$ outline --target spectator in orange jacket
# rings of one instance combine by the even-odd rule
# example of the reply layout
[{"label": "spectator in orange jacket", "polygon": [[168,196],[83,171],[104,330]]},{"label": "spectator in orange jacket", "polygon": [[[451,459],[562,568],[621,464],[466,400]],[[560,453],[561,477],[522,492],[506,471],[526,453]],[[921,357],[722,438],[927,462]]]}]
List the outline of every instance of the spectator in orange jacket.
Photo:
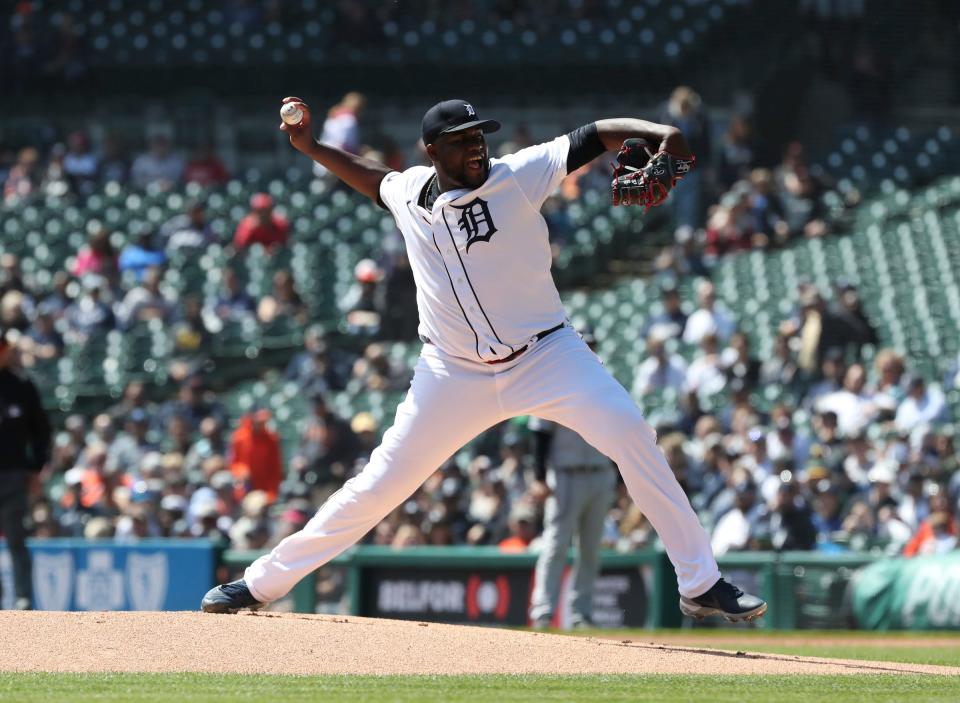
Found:
[{"label": "spectator in orange jacket", "polygon": [[957,527],[952,515],[946,510],[938,510],[930,513],[929,518],[920,523],[917,531],[904,548],[903,555],[909,557],[943,553],[954,550],[957,544]]},{"label": "spectator in orange jacket", "polygon": [[273,212],[273,200],[267,193],[255,193],[250,200],[251,212],[240,221],[235,232],[233,243],[238,250],[244,249],[254,244],[259,243],[270,250],[287,242],[289,231],[289,223],[285,218]]},{"label": "spectator in orange jacket", "polygon": [[512,509],[508,520],[509,535],[499,543],[500,552],[515,553],[526,551],[536,535],[536,511],[527,501],[522,501],[515,504]]},{"label": "spectator in orange jacket", "polygon": [[233,435],[231,443],[232,455],[230,469],[234,476],[247,478],[251,490],[263,490],[272,502],[276,500],[283,475],[282,459],[279,435],[267,426],[272,414],[266,409],[260,409],[243,417]]}]

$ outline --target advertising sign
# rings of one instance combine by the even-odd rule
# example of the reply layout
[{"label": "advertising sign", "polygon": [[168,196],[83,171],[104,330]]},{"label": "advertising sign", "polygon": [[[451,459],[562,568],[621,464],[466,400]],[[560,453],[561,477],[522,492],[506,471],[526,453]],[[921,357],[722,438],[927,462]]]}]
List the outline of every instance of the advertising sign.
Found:
[{"label": "advertising sign", "polygon": [[[214,566],[214,550],[209,542],[188,540],[150,540],[122,543],[54,539],[50,540],[34,540],[29,543],[32,558],[34,608],[40,610],[67,610],[90,611],[113,610],[196,610],[205,590],[210,587]],[[8,550],[0,548],[0,582],[2,586],[2,604],[5,609],[11,607],[14,599],[12,570]]]}]

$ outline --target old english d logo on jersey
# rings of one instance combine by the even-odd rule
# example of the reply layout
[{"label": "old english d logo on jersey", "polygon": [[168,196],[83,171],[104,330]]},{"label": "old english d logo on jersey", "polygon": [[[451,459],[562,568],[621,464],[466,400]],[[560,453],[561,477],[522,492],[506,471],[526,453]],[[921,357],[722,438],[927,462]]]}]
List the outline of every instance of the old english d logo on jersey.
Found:
[{"label": "old english d logo on jersey", "polygon": [[479,197],[465,205],[461,206],[452,205],[451,207],[462,210],[462,214],[458,221],[459,228],[467,235],[466,253],[474,242],[481,241],[488,241],[497,230],[492,220],[487,202]]}]

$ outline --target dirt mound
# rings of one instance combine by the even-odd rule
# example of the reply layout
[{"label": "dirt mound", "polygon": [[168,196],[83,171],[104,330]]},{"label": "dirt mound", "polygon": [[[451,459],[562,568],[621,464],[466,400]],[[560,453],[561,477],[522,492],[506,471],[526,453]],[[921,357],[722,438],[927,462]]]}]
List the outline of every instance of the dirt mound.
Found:
[{"label": "dirt mound", "polygon": [[808,674],[912,673],[960,675],[960,668],[826,659],[702,649],[663,644],[576,637],[498,629],[321,615],[271,614],[209,615],[192,612],[159,613],[131,612],[89,613],[37,612],[0,612],[0,671],[89,672],[200,672],[262,674],[581,674],[585,673]]}]

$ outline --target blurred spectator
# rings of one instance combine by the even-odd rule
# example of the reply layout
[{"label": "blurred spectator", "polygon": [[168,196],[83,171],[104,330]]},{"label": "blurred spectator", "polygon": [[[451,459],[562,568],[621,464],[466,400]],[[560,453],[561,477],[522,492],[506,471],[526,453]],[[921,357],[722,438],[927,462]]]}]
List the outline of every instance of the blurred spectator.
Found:
[{"label": "blurred spectator", "polygon": [[722,139],[718,169],[718,184],[722,191],[726,191],[737,181],[747,176],[753,165],[754,156],[752,144],[752,129],[750,123],[744,116],[734,115],[731,119]]},{"label": "blurred spectator", "polygon": [[39,186],[41,179],[41,174],[38,151],[32,147],[25,147],[19,151],[16,164],[9,171],[4,187],[4,199],[6,203],[20,202],[32,195]]},{"label": "blurred spectator", "polygon": [[32,608],[32,576],[30,556],[26,546],[29,509],[29,497],[38,472],[44,468],[50,455],[51,429],[49,419],[42,405],[39,393],[33,382],[16,371],[15,349],[7,330],[0,326],[0,450],[0,526],[6,538],[14,573],[15,609],[28,610]]},{"label": "blurred spectator", "polygon": [[674,338],[681,339],[688,319],[687,315],[683,310],[680,295],[675,285],[665,284],[662,288],[662,311],[651,316],[644,331],[644,336],[649,340],[652,335],[662,340]]},{"label": "blurred spectator", "polygon": [[820,542],[829,542],[833,540],[835,534],[841,531],[843,525],[842,504],[840,496],[840,488],[825,481],[825,485],[814,492],[812,521]]},{"label": "blurred spectator", "polygon": [[198,430],[203,419],[209,417],[215,418],[221,425],[225,426],[227,422],[227,413],[214,394],[208,390],[202,378],[192,375],[183,380],[178,389],[176,398],[169,401],[162,406],[157,416],[157,423],[160,428],[167,426],[169,419],[177,415],[186,419],[191,433]]},{"label": "blurred spectator", "polygon": [[844,320],[828,310],[826,303],[814,287],[804,291],[800,300],[801,308],[801,316],[799,324],[789,321],[781,325],[781,333],[798,336],[800,344],[797,359],[800,368],[809,373],[815,373],[828,352],[834,349],[844,354],[848,342],[854,341]]},{"label": "blurred spectator", "polygon": [[109,304],[103,300],[103,292],[106,287],[106,280],[101,276],[94,274],[87,274],[83,279],[83,293],[67,307],[64,313],[64,317],[69,334],[68,339],[75,343],[84,343],[89,337],[104,333],[114,328],[115,324],[114,314]]},{"label": "blurred spectator", "polygon": [[267,324],[280,319],[299,325],[305,324],[308,311],[296,288],[292,274],[288,270],[282,269],[274,273],[272,281],[272,292],[261,299],[257,307],[257,317],[262,323]]},{"label": "blurred spectator", "polygon": [[928,519],[923,521],[903,550],[904,556],[910,556],[938,554],[954,551],[957,546],[957,538],[958,532],[956,519],[949,510],[943,509],[931,513]]},{"label": "blurred spectator", "polygon": [[9,291],[0,300],[0,325],[17,330],[19,332],[25,332],[28,328],[30,323],[27,314],[27,309],[29,304],[29,300],[24,294],[19,291]]},{"label": "blurred spectator", "polygon": [[897,405],[905,396],[905,391],[902,382],[906,370],[903,357],[893,349],[886,348],[879,351],[874,360],[874,367],[877,378],[876,385],[876,394],[878,398],[884,398],[889,404]]},{"label": "blurred spectator", "polygon": [[187,203],[184,213],[175,216],[162,226],[160,230],[160,244],[169,256],[181,250],[188,250],[184,253],[202,253],[189,250],[203,250],[218,240],[206,216],[205,204],[197,199]]},{"label": "blurred spectator", "polygon": [[174,351],[178,354],[193,354],[204,351],[211,340],[211,334],[207,328],[203,317],[202,302],[199,294],[187,294],[183,298],[172,327],[172,334],[174,342]]},{"label": "blurred spectator", "polygon": [[188,183],[196,183],[205,187],[220,185],[229,180],[229,174],[223,163],[216,154],[212,143],[208,141],[202,141],[198,146],[196,151],[185,167],[184,174],[184,181]]},{"label": "blurred spectator", "polygon": [[409,383],[409,373],[404,369],[398,368],[389,358],[383,345],[376,343],[367,345],[362,356],[355,361],[353,368],[353,379],[348,385],[348,390],[358,395],[366,391],[376,391],[380,392],[405,389]]},{"label": "blurred spectator", "polygon": [[784,206],[784,219],[791,235],[801,235],[807,237],[817,237],[825,235],[827,230],[826,224],[822,218],[823,210],[821,199],[822,184],[811,173],[807,164],[803,146],[798,142],[792,142],[785,148],[783,161],[774,175],[778,184],[777,189]]},{"label": "blurred spectator", "polygon": [[714,258],[741,251],[745,251],[755,247],[760,248],[766,245],[766,237],[757,231],[755,222],[750,211],[750,187],[741,180],[727,193],[723,195],[719,203],[713,207],[707,222],[705,240],[705,251],[708,256]]},{"label": "blurred spectator", "polygon": [[128,413],[124,422],[124,432],[118,435],[109,447],[106,457],[106,467],[108,471],[126,474],[135,479],[139,478],[140,468],[147,454],[157,450],[156,445],[148,438],[149,422],[149,417],[144,409],[135,407]]},{"label": "blurred spectator", "polygon": [[331,483],[339,483],[347,478],[348,469],[352,466],[358,451],[358,442],[348,424],[329,410],[324,395],[315,391],[311,397],[313,415],[308,420],[301,437],[297,453],[304,463],[305,480],[310,484],[321,486]]},{"label": "blurred spectator", "polygon": [[725,310],[716,304],[716,291],[713,283],[708,280],[701,280],[697,287],[697,294],[699,307],[689,316],[683,336],[683,340],[686,344],[699,345],[706,335],[715,335],[719,341],[724,342],[735,332],[736,324],[732,316]]},{"label": "blurred spectator", "polygon": [[752,389],[758,385],[761,366],[760,362],[752,357],[749,339],[743,332],[736,332],[730,337],[729,346],[721,353],[721,358],[728,380],[740,379],[748,389]]},{"label": "blurred spectator", "polygon": [[310,391],[325,392],[329,390],[344,390],[352,373],[353,364],[349,355],[342,349],[328,341],[322,327],[316,325],[307,329],[304,338],[304,350],[295,356],[288,365],[285,374],[285,378],[296,382],[298,386]]},{"label": "blurred spectator", "polygon": [[118,268],[117,254],[110,240],[110,232],[103,226],[96,228],[88,237],[86,245],[78,253],[72,270],[73,276],[80,277],[90,273],[97,274],[109,278]]},{"label": "blurred spectator", "polygon": [[424,538],[422,532],[417,526],[410,524],[401,524],[397,529],[391,545],[395,549],[401,549],[414,546],[420,546],[424,544]]},{"label": "blurred spectator", "polygon": [[148,150],[136,157],[131,168],[130,176],[133,184],[141,189],[154,185],[166,191],[179,182],[183,174],[184,168],[183,160],[171,151],[170,138],[163,134],[156,134],[148,141]]},{"label": "blurred spectator", "polygon": [[89,196],[94,190],[97,184],[99,176],[99,161],[97,156],[91,148],[89,136],[83,130],[78,130],[71,133],[68,137],[68,149],[63,158],[63,170],[73,192],[83,197]]},{"label": "blurred spectator", "polygon": [[731,551],[738,551],[746,549],[750,546],[752,533],[755,529],[755,524],[759,517],[760,509],[756,497],[756,487],[743,471],[740,479],[734,486],[735,500],[733,508],[724,514],[712,529],[711,544],[714,554],[719,556]]},{"label": "blurred spectator", "polygon": [[497,544],[507,533],[507,525],[509,514],[509,502],[506,497],[506,490],[487,457],[478,457],[471,465],[469,470],[471,478],[471,488],[467,510],[467,516],[472,524],[466,535],[466,543],[471,544]]},{"label": "blurred spectator", "polygon": [[647,346],[647,357],[641,364],[636,374],[632,393],[636,397],[643,397],[653,393],[659,393],[668,389],[677,389],[683,386],[687,371],[687,366],[682,357],[676,354],[668,354],[665,343],[655,332],[648,337]]},{"label": "blurred spectator", "polygon": [[686,373],[686,378],[684,390],[696,394],[702,401],[722,392],[727,383],[717,338],[712,334],[707,334],[701,340],[701,353],[690,365]]},{"label": "blurred spectator", "polygon": [[863,310],[859,294],[855,286],[847,282],[841,282],[837,287],[838,303],[834,311],[837,317],[846,328],[845,340],[847,344],[855,345],[857,351],[867,344],[876,345],[878,341],[877,331]]},{"label": "blurred spectator", "polygon": [[790,236],[789,226],[784,218],[784,211],[780,196],[775,192],[773,174],[766,168],[756,168],[749,173],[748,216],[752,222],[752,227],[755,232],[752,243],[754,247],[765,247],[770,241],[782,245]]},{"label": "blurred spectator", "polygon": [[48,306],[41,304],[37,309],[34,319],[26,333],[20,336],[18,341],[21,363],[26,367],[31,367],[38,361],[45,361],[60,358],[64,349],[64,341],[62,336],[56,328],[54,316]]},{"label": "blurred spectator", "polygon": [[771,510],[769,527],[771,546],[778,551],[807,550],[813,549],[816,543],[816,529],[813,524],[811,511],[796,482],[791,481],[781,484]]},{"label": "blurred spectator", "polygon": [[[365,104],[365,97],[357,92],[348,92],[339,103],[331,107],[323,124],[320,141],[325,144],[338,148],[353,154],[359,154],[361,145],[359,127],[359,118]],[[317,177],[323,177],[326,173],[326,169],[318,164],[314,164],[314,172]]]},{"label": "blurred spectator", "polygon": [[416,286],[409,260],[405,252],[399,252],[392,258],[392,265],[386,274],[381,287],[383,294],[377,303],[380,316],[380,337],[389,340],[416,340],[419,318],[416,297]]},{"label": "blurred spectator", "polygon": [[10,252],[0,253],[0,299],[10,291],[16,291],[22,293],[29,293],[28,289],[23,277],[20,259],[16,254]]},{"label": "blurred spectator", "polygon": [[171,455],[183,456],[188,452],[192,444],[195,428],[191,423],[190,418],[185,415],[173,414],[166,417],[166,423],[163,429],[160,442],[160,448],[166,455],[164,459],[165,464]]},{"label": "blurred spectator", "polygon": [[136,409],[140,409],[146,412],[148,417],[151,411],[151,405],[148,400],[144,381],[133,379],[128,382],[124,388],[120,401],[108,408],[107,415],[110,420],[122,423],[126,421],[132,411]]},{"label": "blurred spectator", "polygon": [[243,250],[254,244],[261,244],[270,251],[280,245],[286,244],[289,233],[289,224],[286,218],[273,212],[273,200],[267,193],[257,193],[252,196],[250,203],[251,211],[240,221],[235,232],[233,242],[235,248]]},{"label": "blurred spectator", "polygon": [[350,424],[350,430],[356,436],[358,453],[357,461],[366,463],[379,443],[379,425],[374,417],[371,413],[365,411],[361,411],[352,418]]},{"label": "blurred spectator", "polygon": [[135,243],[131,241],[123,249],[120,254],[118,264],[120,272],[132,271],[137,282],[142,282],[145,272],[152,267],[162,268],[166,263],[167,259],[163,251],[156,247],[154,234],[152,230],[146,229],[139,234]]},{"label": "blurred spectator", "polygon": [[920,426],[934,424],[942,420],[946,414],[946,405],[944,396],[938,387],[928,387],[922,377],[915,376],[908,379],[906,385],[906,396],[897,408],[895,422],[897,429],[904,434],[909,434]]},{"label": "blurred spectator", "polygon": [[70,283],[70,277],[68,273],[64,271],[56,271],[53,275],[49,292],[42,297],[41,304],[50,310],[55,320],[59,321],[63,316],[66,310],[73,301],[73,297],[68,292],[68,287]]},{"label": "blurred spectator", "polygon": [[192,444],[184,459],[184,467],[186,472],[191,475],[195,475],[199,472],[204,472],[204,463],[213,458],[221,458],[226,455],[228,448],[224,433],[224,427],[216,417],[208,416],[201,421],[199,428],[200,438]]},{"label": "blurred spectator", "polygon": [[864,368],[859,364],[854,364],[849,367],[844,378],[843,388],[835,392],[826,395],[819,400],[816,407],[820,413],[832,411],[837,417],[839,432],[844,436],[851,436],[863,430],[870,421],[875,417],[877,410],[873,395],[866,387],[866,374]]},{"label": "blurred spectator", "polygon": [[867,489],[869,485],[869,474],[875,463],[875,456],[867,439],[866,432],[861,431],[852,435],[847,438],[847,455],[843,462],[843,470],[848,481],[858,489]]},{"label": "blurred spectator", "polygon": [[783,335],[777,335],[774,345],[773,354],[761,363],[760,376],[760,382],[764,385],[774,385],[791,386],[797,379],[798,367],[790,346],[788,337]]},{"label": "blurred spectator", "polygon": [[701,213],[701,197],[703,186],[703,171],[708,166],[710,152],[709,127],[699,94],[686,85],[675,88],[658,122],[676,127],[683,133],[692,152],[698,157],[697,167],[684,178],[684,186],[675,191],[671,199],[675,229],[682,226],[696,227],[700,223]]},{"label": "blurred spectator", "polygon": [[231,440],[230,461],[230,469],[234,476],[246,478],[254,491],[264,491],[269,502],[274,502],[278,496],[280,483],[283,479],[283,467],[279,435],[267,425],[272,417],[268,409],[259,409],[242,417]]},{"label": "blurred spectator", "polygon": [[526,551],[536,536],[536,529],[535,525],[537,514],[533,506],[525,501],[514,506],[510,513],[508,521],[508,536],[499,542],[500,551],[506,553],[516,553]]},{"label": "blurred spectator", "polygon": [[117,316],[121,325],[128,329],[138,324],[156,319],[161,321],[165,325],[171,321],[175,310],[173,297],[163,290],[161,285],[163,273],[161,267],[150,267],[144,273],[142,281],[128,292],[121,303],[117,307]]},{"label": "blurred spectator", "polygon": [[208,302],[208,309],[213,316],[222,320],[240,321],[253,318],[255,313],[255,303],[252,297],[246,293],[238,275],[232,267],[224,267],[220,273],[221,287],[219,292],[213,300]]},{"label": "blurred spectator", "polygon": [[66,155],[66,148],[58,142],[51,147],[48,159],[37,194],[47,198],[61,199],[71,195],[71,185],[64,168],[64,159]]},{"label": "blurred spectator", "polygon": [[104,138],[103,149],[103,155],[100,161],[99,169],[102,182],[109,182],[126,183],[130,173],[130,166],[125,147],[120,138],[113,134],[109,134]]},{"label": "blurred spectator", "polygon": [[345,313],[348,330],[354,334],[374,334],[379,330],[381,319],[379,311],[385,307],[380,295],[380,285],[383,278],[383,272],[372,259],[363,259],[356,264],[354,271],[355,281],[339,305],[340,309]]}]

